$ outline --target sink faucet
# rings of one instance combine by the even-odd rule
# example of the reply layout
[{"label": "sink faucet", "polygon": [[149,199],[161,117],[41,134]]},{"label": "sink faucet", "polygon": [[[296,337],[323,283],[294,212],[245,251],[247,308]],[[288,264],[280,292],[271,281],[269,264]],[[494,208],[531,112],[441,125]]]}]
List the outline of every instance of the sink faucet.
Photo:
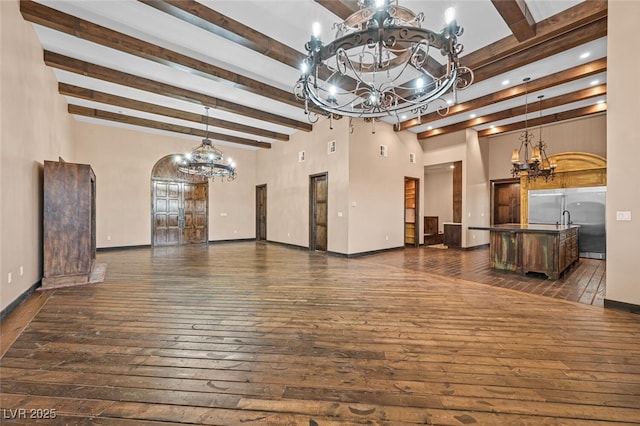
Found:
[{"label": "sink faucet", "polygon": [[569,211],[567,210],[563,210],[562,215],[563,221],[564,223],[564,218],[565,212],[568,216],[568,220],[567,225],[571,225],[571,216]]}]

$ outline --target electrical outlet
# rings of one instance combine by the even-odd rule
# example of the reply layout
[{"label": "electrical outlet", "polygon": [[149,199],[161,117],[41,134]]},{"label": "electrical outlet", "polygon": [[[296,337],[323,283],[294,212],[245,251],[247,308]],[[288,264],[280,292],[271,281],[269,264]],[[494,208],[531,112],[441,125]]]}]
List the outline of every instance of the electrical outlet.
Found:
[{"label": "electrical outlet", "polygon": [[12,281],[12,274],[10,271],[8,274],[7,281],[9,285]]},{"label": "electrical outlet", "polygon": [[23,276],[24,274],[24,270],[23,266],[20,266],[19,271],[20,276]]}]

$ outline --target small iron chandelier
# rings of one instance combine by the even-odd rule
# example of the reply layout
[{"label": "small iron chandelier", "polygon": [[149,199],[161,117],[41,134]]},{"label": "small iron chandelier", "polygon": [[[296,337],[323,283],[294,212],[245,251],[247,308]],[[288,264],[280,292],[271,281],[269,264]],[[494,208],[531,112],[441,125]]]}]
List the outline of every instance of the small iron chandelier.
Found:
[{"label": "small iron chandelier", "polygon": [[[468,87],[473,81],[473,71],[459,64],[459,56],[464,49],[457,39],[464,31],[456,22],[453,8],[449,8],[445,14],[445,26],[439,33],[420,27],[424,17],[423,13],[416,14],[407,8],[398,5],[396,0],[357,0],[361,10],[354,13],[341,23],[333,25],[337,29],[335,40],[325,46],[321,40],[319,24],[315,22],[310,40],[305,46],[308,53],[301,67],[301,75],[294,89],[295,96],[305,103],[305,110],[310,122],[316,122],[318,118],[316,111],[332,118],[347,116],[374,119],[386,116],[395,116],[399,123],[399,113],[411,112],[420,116],[426,112],[431,102],[438,100],[437,111],[444,116],[450,107],[441,97],[451,91],[457,99],[456,91]],[[442,65],[429,56],[439,52],[446,62]]]},{"label": "small iron chandelier", "polygon": [[[521,143],[519,149],[514,149],[512,155],[512,168],[511,172],[513,177],[519,177],[526,176],[528,180],[535,179],[542,177],[545,181],[554,180],[556,165],[551,163],[546,153],[546,145],[542,138],[542,125],[540,122],[539,133],[539,139],[536,145],[533,141],[534,136],[528,129],[527,113],[528,111],[528,83],[531,79],[527,77],[523,80],[525,83],[525,129],[520,136]],[[539,104],[540,117],[542,117],[542,107],[541,103],[544,95],[538,96]],[[524,158],[521,162],[522,154],[524,154]]]},{"label": "small iron chandelier", "polygon": [[216,177],[227,178],[230,182],[236,178],[236,168],[234,163],[230,158],[225,162],[221,151],[213,145],[212,141],[208,138],[209,134],[208,126],[209,122],[209,107],[205,107],[206,115],[206,134],[201,145],[195,148],[189,153],[176,156],[177,167],[180,172],[192,175],[199,175],[204,176],[212,180]]}]

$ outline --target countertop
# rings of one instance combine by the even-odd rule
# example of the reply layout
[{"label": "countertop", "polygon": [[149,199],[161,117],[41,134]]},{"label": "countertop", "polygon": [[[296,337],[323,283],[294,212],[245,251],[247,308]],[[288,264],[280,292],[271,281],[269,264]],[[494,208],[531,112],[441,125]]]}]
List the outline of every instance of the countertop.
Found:
[{"label": "countertop", "polygon": [[563,225],[541,224],[501,224],[484,227],[478,226],[470,226],[468,230],[483,230],[503,232],[513,232],[536,233],[558,233],[575,228],[579,228],[579,225]]}]

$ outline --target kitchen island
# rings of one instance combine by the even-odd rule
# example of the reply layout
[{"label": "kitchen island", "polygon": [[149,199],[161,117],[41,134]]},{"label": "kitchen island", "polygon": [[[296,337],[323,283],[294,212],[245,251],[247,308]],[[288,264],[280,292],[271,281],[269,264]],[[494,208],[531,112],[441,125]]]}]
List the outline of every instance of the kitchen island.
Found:
[{"label": "kitchen island", "polygon": [[469,227],[470,230],[485,230],[490,231],[490,264],[492,268],[524,274],[528,272],[535,272],[542,273],[555,280],[569,267],[579,259],[578,244],[578,225],[514,224],[502,224],[485,227]]}]

